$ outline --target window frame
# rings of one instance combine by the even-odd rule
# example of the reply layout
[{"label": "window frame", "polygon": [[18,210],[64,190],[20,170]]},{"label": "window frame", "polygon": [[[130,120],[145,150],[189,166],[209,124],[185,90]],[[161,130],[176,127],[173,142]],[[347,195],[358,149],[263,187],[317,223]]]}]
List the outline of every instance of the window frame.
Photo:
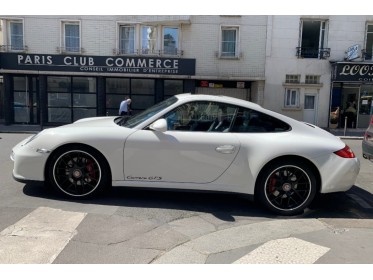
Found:
[{"label": "window frame", "polygon": [[[139,34],[140,32],[140,54],[145,55],[154,55],[159,53],[159,37],[158,39],[159,33],[159,27],[158,25],[154,25],[148,24],[150,25],[142,25],[141,24]],[[148,47],[150,48],[144,48],[143,44],[144,42],[143,38],[144,34],[144,28],[155,28],[155,32],[154,39],[152,39],[150,40],[155,42],[152,50],[150,46]]]},{"label": "window frame", "polygon": [[[220,31],[219,50],[219,58],[226,59],[236,59],[240,58],[240,26],[238,25],[221,25],[220,27]],[[223,49],[223,45],[226,41],[224,41],[223,40],[223,32],[226,31],[231,31],[229,30],[234,30],[236,31],[235,35],[236,37],[234,43],[235,41],[235,46],[234,55],[230,55],[226,54],[229,52],[224,52]],[[228,41],[226,42],[234,42],[232,41]]]},{"label": "window frame", "polygon": [[[162,42],[161,40],[162,46],[162,53],[166,55],[177,55],[179,54],[180,46],[180,27],[178,26],[172,26],[164,25],[166,26],[162,26]],[[175,50],[177,50],[173,53],[169,52],[166,52],[165,45],[165,30],[166,28],[173,29],[177,29],[177,38]]]},{"label": "window frame", "polygon": [[[328,47],[328,40],[329,20],[327,19],[312,19],[304,18],[306,19],[301,19],[300,24],[299,41],[298,48],[300,48],[300,53],[299,53],[302,58],[308,58],[323,59],[329,56],[330,52],[330,50],[329,49],[329,54],[323,52],[322,49],[327,49]],[[319,35],[318,42],[317,55],[311,56],[303,55],[306,53],[302,50],[307,47],[303,47],[303,42],[304,26],[304,22],[320,22]]]},{"label": "window frame", "polygon": [[321,79],[320,75],[305,75],[305,84],[310,84],[314,85],[316,84],[320,84],[320,77]]},{"label": "window frame", "polygon": [[[9,47],[7,49],[12,52],[24,51],[26,49],[25,44],[25,39],[24,24],[24,20],[22,19],[9,19],[8,21],[7,19],[7,24],[8,34],[7,38]],[[22,24],[22,43],[20,47],[18,48],[13,48],[12,39],[13,38],[11,25],[13,24],[14,23]]]},{"label": "window frame", "polygon": [[369,30],[369,26],[372,26],[373,28],[373,22],[368,22],[366,23],[365,38],[365,42],[364,47],[365,45],[364,54],[364,60],[369,60],[369,61],[373,60],[373,39],[372,41],[372,45],[370,46],[371,52],[369,53],[367,52],[368,46],[368,34],[372,34],[370,35],[373,36],[373,31],[367,31]]},{"label": "window frame", "polygon": [[[300,106],[300,92],[298,88],[285,88],[284,104],[284,108],[299,108]],[[293,100],[293,93],[295,93],[295,99],[293,103]],[[289,91],[291,95],[290,96],[288,95]]]},{"label": "window frame", "polygon": [[[82,42],[81,29],[81,21],[79,20],[62,20],[61,23],[61,45],[60,52],[63,53],[82,53],[81,40]],[[79,29],[79,41],[78,39],[79,44],[78,48],[74,48],[68,49],[67,45],[66,44],[66,26],[68,25],[78,25]],[[72,49],[76,49],[76,51],[74,50]]]},{"label": "window frame", "polygon": [[[118,50],[118,54],[122,54],[131,55],[137,54],[138,44],[137,39],[138,33],[136,24],[118,23],[117,28],[118,26],[118,32],[117,30],[118,38],[118,45],[117,43]],[[132,52],[126,52],[125,49],[122,44],[122,28],[133,28],[133,48]],[[130,42],[130,40],[127,41]]]}]

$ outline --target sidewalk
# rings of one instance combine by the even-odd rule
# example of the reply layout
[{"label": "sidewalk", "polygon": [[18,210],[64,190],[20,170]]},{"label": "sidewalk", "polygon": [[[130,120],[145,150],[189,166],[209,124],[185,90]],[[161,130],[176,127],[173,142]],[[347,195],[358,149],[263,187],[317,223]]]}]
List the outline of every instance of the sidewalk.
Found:
[{"label": "sidewalk", "polygon": [[[50,128],[49,126],[45,126],[41,127],[40,125],[8,125],[0,124],[0,133],[36,133],[46,128]],[[364,135],[366,129],[356,128],[358,129],[346,129],[346,133],[343,129],[325,129],[334,135],[340,137],[340,138],[351,139],[363,139]]]}]

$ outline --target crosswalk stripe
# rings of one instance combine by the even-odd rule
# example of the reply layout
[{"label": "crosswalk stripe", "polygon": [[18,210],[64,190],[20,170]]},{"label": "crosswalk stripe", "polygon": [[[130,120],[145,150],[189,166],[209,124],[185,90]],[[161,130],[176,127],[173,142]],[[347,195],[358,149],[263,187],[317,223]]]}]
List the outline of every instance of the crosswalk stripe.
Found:
[{"label": "crosswalk stripe", "polygon": [[283,239],[271,240],[262,245],[243,257],[234,262],[236,264],[311,264],[318,260],[322,256],[330,250],[330,248],[325,247],[299,239],[295,238],[285,238]]},{"label": "crosswalk stripe", "polygon": [[58,209],[44,207],[40,207],[35,210],[16,223],[3,230],[0,234],[0,263],[5,264],[41,264],[52,263],[54,260],[76,233],[76,229],[86,215],[86,213],[65,211]]}]

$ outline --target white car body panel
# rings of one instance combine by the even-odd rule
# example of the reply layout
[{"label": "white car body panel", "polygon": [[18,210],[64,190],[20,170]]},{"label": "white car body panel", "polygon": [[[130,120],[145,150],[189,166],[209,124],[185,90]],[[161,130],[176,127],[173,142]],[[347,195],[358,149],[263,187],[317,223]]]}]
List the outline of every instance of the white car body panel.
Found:
[{"label": "white car body panel", "polygon": [[124,165],[125,180],[136,180],[153,181],[168,182],[191,183],[200,183],[202,184],[214,182],[231,164],[235,158],[240,148],[240,144],[237,138],[229,134],[221,133],[192,132],[184,131],[168,131],[164,133],[147,130],[138,130],[127,138],[124,155],[124,162],[129,164]]},{"label": "white car body panel", "polygon": [[[74,143],[87,145],[99,151],[109,163],[113,186],[149,187],[190,189],[223,191],[253,194],[258,174],[269,161],[282,156],[295,156],[307,159],[318,169],[321,179],[320,192],[324,193],[348,190],[354,183],[359,171],[359,162],[357,158],[342,158],[332,153],[344,148],[345,144],[340,139],[317,127],[311,126],[265,109],[253,103],[228,97],[184,94],[177,96],[179,101],[131,129],[117,125],[114,121],[115,117],[103,117],[84,119],[68,125],[44,130],[28,144],[26,140],[13,147],[12,158],[14,162],[13,176],[18,180],[45,181],[44,172],[48,158],[53,151],[61,146]],[[168,111],[192,100],[206,100],[227,103],[252,109],[272,116],[287,123],[292,127],[292,131],[271,133],[225,133],[174,131],[159,132],[145,129]]]}]

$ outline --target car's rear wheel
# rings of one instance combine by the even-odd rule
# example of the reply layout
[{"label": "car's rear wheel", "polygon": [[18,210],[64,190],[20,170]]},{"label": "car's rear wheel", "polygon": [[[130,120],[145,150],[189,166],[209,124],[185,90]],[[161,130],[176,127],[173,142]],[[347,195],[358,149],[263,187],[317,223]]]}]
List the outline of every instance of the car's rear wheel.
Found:
[{"label": "car's rear wheel", "polygon": [[109,170],[106,162],[102,155],[93,149],[88,147],[78,146],[68,146],[61,149],[54,154],[49,162],[48,173],[49,180],[56,191],[68,197],[80,198],[91,197],[95,196],[102,192],[105,188],[109,186]]},{"label": "car's rear wheel", "polygon": [[307,206],[311,203],[315,196],[316,192],[316,179],[312,169],[308,164],[300,161],[282,160],[271,164],[262,171],[259,175],[256,191],[257,197],[263,206],[274,212],[281,215],[294,215],[302,213]]}]

